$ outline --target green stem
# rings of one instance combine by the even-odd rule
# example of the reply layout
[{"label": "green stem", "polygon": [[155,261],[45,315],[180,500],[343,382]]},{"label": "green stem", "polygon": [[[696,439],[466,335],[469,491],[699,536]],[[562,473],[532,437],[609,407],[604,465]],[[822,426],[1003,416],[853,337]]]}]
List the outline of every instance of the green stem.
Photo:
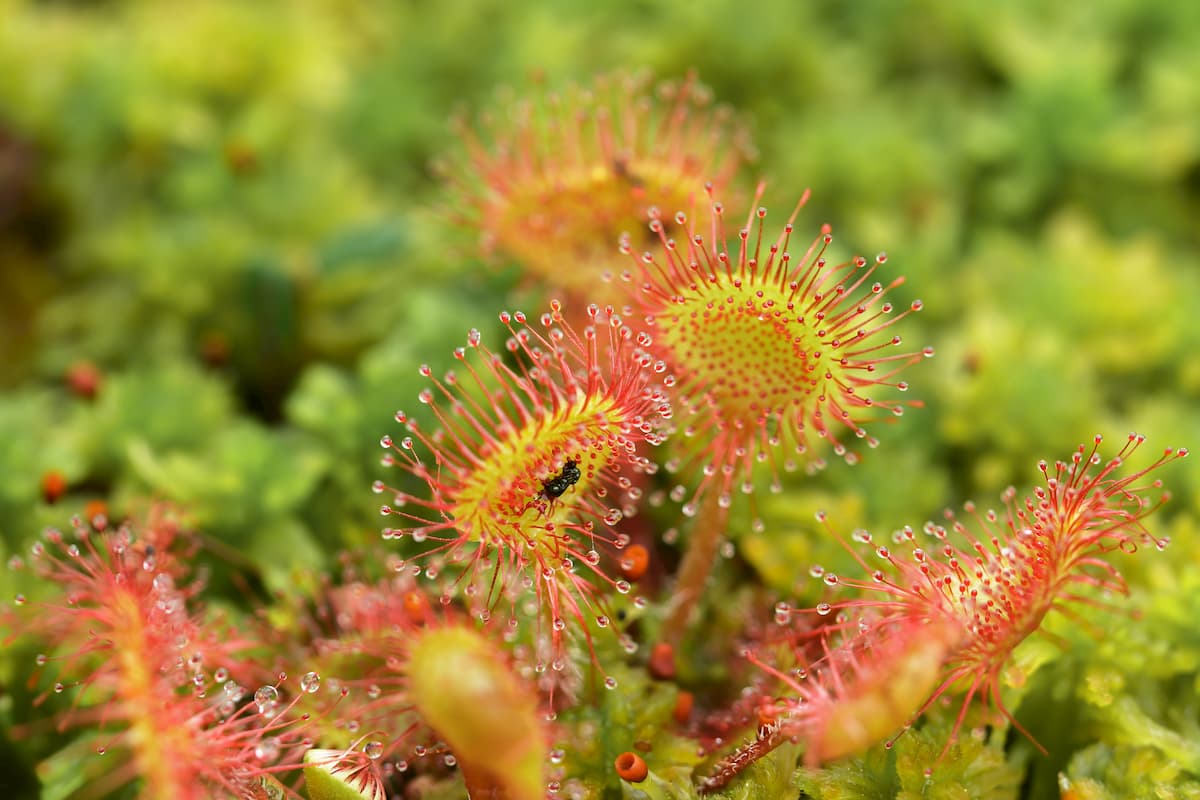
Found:
[{"label": "green stem", "polygon": [[689,626],[694,609],[704,592],[715,563],[721,541],[726,530],[729,513],[719,502],[720,492],[709,490],[702,501],[675,584],[668,614],[663,627],[663,640],[674,647],[678,646]]}]

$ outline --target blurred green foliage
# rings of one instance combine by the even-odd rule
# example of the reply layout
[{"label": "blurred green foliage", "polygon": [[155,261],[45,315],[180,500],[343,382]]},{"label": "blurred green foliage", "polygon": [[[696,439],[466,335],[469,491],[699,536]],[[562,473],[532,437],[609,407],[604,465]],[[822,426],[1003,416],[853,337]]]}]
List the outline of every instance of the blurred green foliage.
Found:
[{"label": "blurred green foliage", "polygon": [[[240,553],[269,589],[286,590],[296,571],[330,566],[337,551],[375,544],[379,525],[369,488],[395,408],[415,409],[421,362],[444,370],[470,326],[495,333],[496,312],[512,303],[517,271],[485,268],[473,250],[474,236],[438,214],[446,196],[427,165],[452,148],[446,120],[456,110],[504,112],[494,101],[497,84],[525,92],[627,68],[675,78],[691,68],[750,124],[760,156],[745,178],[767,177],[769,206],[788,209],[805,186],[815,192],[797,230],[833,223],[841,255],[887,249],[890,268],[908,275],[899,299],[923,298],[927,309],[904,332],[910,345],[934,344],[939,356],[908,377],[925,406],[873,431],[883,442],[856,467],[789,477],[784,495],[763,499],[769,532],[739,539],[739,576],[809,603],[821,590],[806,574],[811,563],[850,568],[845,552],[817,535],[811,512],[823,507],[844,531],[861,526],[885,533],[973,497],[986,504],[1007,484],[1030,485],[1036,459],[1064,457],[1096,431],[1119,443],[1129,429],[1150,434],[1149,450],[1200,442],[1200,3],[1165,0],[988,3],[939,0],[739,4],[700,2],[360,4],[334,0],[185,3],[0,0],[0,550],[19,554],[38,531],[104,497],[117,517],[158,498],[181,502],[208,536]],[[1081,798],[1199,796],[1198,667],[1200,460],[1163,472],[1176,500],[1151,525],[1175,539],[1169,552],[1125,559],[1141,618],[1088,609],[1104,640],[1058,625],[1070,648],[1053,650],[1022,690],[1017,714],[1052,754],[1044,758],[1020,737],[963,740],[964,756],[929,785],[920,770],[944,739],[920,730],[859,760],[795,778],[808,797],[1055,797],[1066,784]],[[662,687],[643,704],[633,676],[617,695],[582,713],[580,725],[612,725],[572,786],[621,791],[606,773],[622,729],[664,725]],[[655,749],[678,757],[655,773],[686,786],[694,748],[666,733]],[[65,375],[80,362],[95,363],[102,379],[93,399],[72,392]],[[67,478],[69,493],[52,505],[42,497],[42,477],[53,469]],[[82,772],[49,770],[47,796],[65,796]],[[5,747],[6,772],[25,775],[39,754]],[[22,683],[21,667],[5,654],[4,684]],[[722,630],[720,600],[712,600],[713,630]],[[15,592],[15,576],[1,575],[0,590]]]}]

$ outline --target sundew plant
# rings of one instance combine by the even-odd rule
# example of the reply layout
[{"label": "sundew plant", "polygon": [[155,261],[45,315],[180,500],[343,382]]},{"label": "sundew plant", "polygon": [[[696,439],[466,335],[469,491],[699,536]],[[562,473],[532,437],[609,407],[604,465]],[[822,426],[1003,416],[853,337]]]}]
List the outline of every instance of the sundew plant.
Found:
[{"label": "sundew plant", "polygon": [[0,0],[0,642],[0,789],[7,798],[608,800],[930,798],[1115,800],[1200,797],[1199,471],[1188,451],[1200,438],[1200,94],[1200,17],[1188,3],[1007,4],[767,3],[464,4],[44,2]]}]

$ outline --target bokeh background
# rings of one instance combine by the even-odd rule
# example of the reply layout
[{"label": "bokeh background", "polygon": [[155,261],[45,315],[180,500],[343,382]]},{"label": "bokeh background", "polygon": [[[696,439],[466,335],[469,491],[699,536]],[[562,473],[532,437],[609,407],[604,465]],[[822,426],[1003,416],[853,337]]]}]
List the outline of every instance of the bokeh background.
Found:
[{"label": "bokeh background", "polygon": [[[769,500],[770,532],[740,537],[739,554],[767,587],[801,594],[811,560],[844,558],[813,539],[811,510],[828,507],[842,525],[886,532],[967,500],[993,501],[1007,484],[1032,485],[1037,458],[1061,458],[1099,432],[1117,447],[1131,429],[1149,436],[1148,453],[1200,441],[1200,4],[1175,0],[830,2],[469,2],[0,2],[0,552],[21,553],[38,531],[103,498],[116,516],[161,498],[183,504],[212,543],[272,590],[286,590],[297,570],[326,568],[338,551],[376,545],[380,520],[369,488],[394,409],[414,406],[420,362],[446,367],[469,327],[490,327],[521,281],[517,266],[482,261],[476,234],[447,214],[448,193],[430,164],[455,148],[448,122],[454,112],[505,114],[504,97],[590,81],[596,74],[631,69],[676,79],[692,70],[748,127],[758,152],[740,180],[768,179],[766,205],[783,212],[807,186],[814,192],[797,230],[829,223],[853,252],[888,251],[889,267],[908,276],[899,298],[925,300],[925,312],[906,323],[906,342],[938,351],[907,377],[925,406],[874,432],[884,443],[852,469],[838,463]],[[1200,459],[1163,471],[1176,498],[1153,524],[1175,544],[1132,567],[1136,595],[1171,597],[1177,625],[1147,636],[1146,670],[1168,669],[1142,707],[1168,729],[1171,702],[1195,710],[1200,633],[1180,620],[1198,618]],[[1031,768],[1030,796],[1048,796],[1075,749],[1068,743]],[[37,754],[7,742],[11,774],[27,774]],[[47,503],[44,480],[53,471],[66,481],[64,496]],[[1194,746],[1167,757],[1185,771],[1200,769]],[[4,683],[20,684],[23,667],[0,658]],[[1197,732],[1194,716],[1171,730],[1185,741]]]}]

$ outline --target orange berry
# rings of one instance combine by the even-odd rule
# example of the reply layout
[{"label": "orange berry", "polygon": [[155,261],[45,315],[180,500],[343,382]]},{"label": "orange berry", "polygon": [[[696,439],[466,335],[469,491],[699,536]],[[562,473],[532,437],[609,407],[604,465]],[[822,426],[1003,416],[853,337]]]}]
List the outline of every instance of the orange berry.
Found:
[{"label": "orange berry", "polygon": [[630,751],[626,751],[615,759],[614,764],[617,774],[623,779],[632,783],[639,783],[645,780],[648,775],[648,768],[644,758]]},{"label": "orange berry", "polygon": [[67,479],[60,471],[52,469],[44,473],[41,480],[41,490],[44,501],[49,504],[54,504],[66,493],[68,486]]},{"label": "orange berry", "polygon": [[403,607],[406,615],[411,622],[418,624],[424,624],[429,611],[429,604],[426,598],[420,593],[416,591],[409,591],[404,594],[403,601]]},{"label": "orange berry", "polygon": [[68,389],[77,396],[88,400],[92,399],[97,395],[103,380],[102,374],[97,366],[89,361],[79,361],[72,364],[65,373],[65,379]]},{"label": "orange berry", "polygon": [[694,697],[692,693],[687,691],[680,691],[677,696],[675,706],[673,710],[673,717],[679,724],[686,724],[690,718],[694,703]]},{"label": "orange berry", "polygon": [[621,556],[619,560],[619,568],[623,576],[628,580],[635,581],[641,578],[647,571],[649,564],[649,552],[646,547],[639,544],[633,544]]},{"label": "orange berry", "polygon": [[647,666],[652,677],[662,680],[669,680],[675,677],[676,669],[673,647],[669,643],[659,642],[653,648]]}]

